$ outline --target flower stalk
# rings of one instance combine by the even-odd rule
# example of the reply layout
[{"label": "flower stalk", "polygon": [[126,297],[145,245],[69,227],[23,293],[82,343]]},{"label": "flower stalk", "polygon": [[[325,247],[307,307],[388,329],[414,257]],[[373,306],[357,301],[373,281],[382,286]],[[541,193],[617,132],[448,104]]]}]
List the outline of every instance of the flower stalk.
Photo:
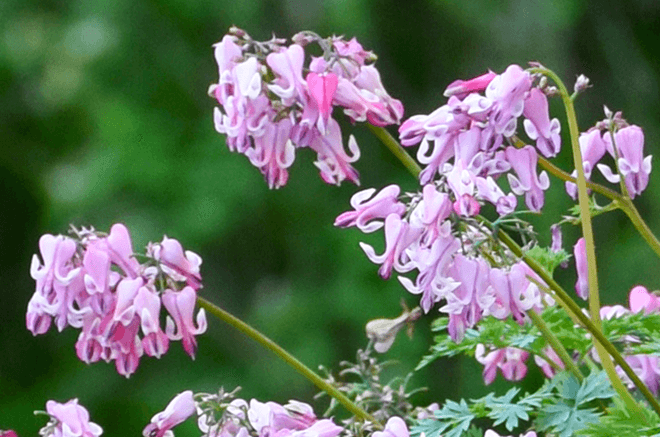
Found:
[{"label": "flower stalk", "polygon": [[[573,300],[536,261],[525,255],[520,247],[510,236],[500,229],[494,229],[491,223],[484,221],[495,232],[495,236],[517,256],[519,257],[537,273],[551,288],[555,297],[561,301],[563,307],[567,309],[572,318],[579,320],[586,330],[591,333],[596,340],[595,345],[607,351],[640,391],[659,416],[660,414],[660,405],[647,387],[634,372],[612,343],[602,334],[602,330],[587,317]],[[383,128],[370,128],[386,147],[400,160],[413,176],[418,177],[420,169],[413,159],[401,145]],[[614,371],[613,387],[636,416],[645,421],[640,408],[618,376],[610,359],[610,370]],[[586,193],[587,182],[582,172],[582,179]],[[568,180],[577,181],[566,173]],[[602,186],[604,190],[610,191],[621,198],[618,194]],[[559,175],[565,172],[555,167]],[[574,128],[577,132],[577,123]],[[608,360],[610,355],[605,354]],[[577,146],[577,133],[575,139]],[[410,162],[416,164],[411,166]],[[660,241],[658,246],[660,250]],[[551,165],[548,161],[544,161]],[[639,216],[639,220],[643,221]]]},{"label": "flower stalk", "polygon": [[341,404],[350,412],[364,421],[369,421],[377,428],[382,429],[382,425],[372,416],[353,402],[336,388],[326,381],[304,364],[272,340],[253,327],[219,307],[204,298],[198,297],[197,300],[199,306],[203,308],[210,314],[233,327],[254,340],[264,347],[272,352],[319,388],[335,399]]}]

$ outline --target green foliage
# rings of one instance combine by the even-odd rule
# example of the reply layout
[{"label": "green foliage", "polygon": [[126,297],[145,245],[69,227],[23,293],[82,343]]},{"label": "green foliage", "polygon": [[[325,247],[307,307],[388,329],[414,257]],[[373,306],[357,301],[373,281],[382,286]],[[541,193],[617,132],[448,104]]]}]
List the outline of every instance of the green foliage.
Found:
[{"label": "green foliage", "polygon": [[551,250],[549,247],[543,247],[536,245],[524,253],[533,259],[546,269],[546,271],[552,275],[555,269],[561,264],[568,261],[572,256],[563,249],[556,252]]},{"label": "green foliage", "polygon": [[[434,344],[427,355],[423,357],[417,367],[418,370],[441,357],[449,357],[461,354],[473,356],[477,345],[482,344],[493,348],[516,347],[534,354],[542,353],[547,344],[538,329],[530,324],[520,325],[511,319],[503,320],[487,317],[479,322],[477,327],[466,330],[464,338],[460,343],[455,343],[446,333],[448,318],[440,318],[433,322],[432,330],[441,333],[434,337]],[[625,314],[618,318],[603,320],[603,334],[614,343],[621,345],[626,355],[641,354],[650,354],[660,356],[660,313],[645,314],[642,312],[634,314]],[[550,307],[543,311],[542,316],[548,327],[556,336],[568,351],[577,352],[581,358],[591,350],[593,343],[584,329],[576,327],[573,321],[560,307]],[[631,336],[640,342],[630,342]]]},{"label": "green foliage", "polygon": [[[493,426],[503,425],[510,432],[533,418],[538,431],[546,431],[560,437],[568,437],[591,426],[596,427],[602,413],[594,409],[594,400],[611,398],[614,393],[604,372],[592,373],[580,383],[570,374],[562,372],[546,383],[537,391],[517,398],[520,390],[512,387],[503,397],[491,393],[482,398],[467,402],[463,399],[458,402],[449,401],[439,410],[434,413],[436,419],[424,419],[419,421],[418,425],[411,428],[411,435],[417,436],[423,433],[428,437],[459,437],[469,430],[473,420],[485,418],[493,420]],[[626,423],[628,427],[633,425]]]},{"label": "green foliage", "polygon": [[591,437],[607,437],[611,436],[624,437],[636,437],[641,436],[660,437],[660,418],[650,409],[643,403],[640,406],[647,423],[643,423],[636,418],[631,417],[623,406],[614,405],[608,410],[608,414],[601,417],[599,421],[590,423],[584,428],[576,432],[576,435]]},{"label": "green foliage", "polygon": [[585,428],[590,424],[598,422],[601,413],[589,406],[590,401],[611,398],[614,393],[604,372],[590,374],[581,384],[571,375],[564,373],[558,375],[553,379],[553,383],[556,387],[555,396],[546,407],[542,409],[536,422],[537,430],[544,431],[551,431],[561,437],[572,437],[576,432]]}]

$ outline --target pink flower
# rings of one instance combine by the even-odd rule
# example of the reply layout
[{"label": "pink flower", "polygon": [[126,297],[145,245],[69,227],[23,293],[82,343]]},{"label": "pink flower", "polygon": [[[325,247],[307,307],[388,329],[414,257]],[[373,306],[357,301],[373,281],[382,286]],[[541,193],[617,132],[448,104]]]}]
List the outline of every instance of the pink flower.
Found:
[{"label": "pink flower", "polygon": [[445,296],[447,303],[439,311],[449,314],[449,320],[448,331],[452,339],[458,343],[462,340],[466,329],[474,326],[481,318],[483,312],[479,302],[487,292],[490,267],[482,258],[470,259],[462,255],[455,255],[454,263],[450,273],[451,277],[461,284],[454,291]]},{"label": "pink flower", "polygon": [[[547,378],[552,379],[556,373],[555,367],[554,367],[543,358],[535,354],[534,359],[535,363],[540,367],[544,374]],[[564,364],[556,353],[551,347],[544,348],[544,354],[556,365],[561,369],[566,369]]]},{"label": "pink flower", "polygon": [[288,169],[293,163],[295,159],[295,148],[291,141],[292,125],[290,119],[284,119],[276,123],[269,123],[265,128],[264,134],[254,139],[252,148],[248,148],[245,152],[251,163],[261,171],[267,182],[270,189],[279,188],[285,185],[288,180]]},{"label": "pink flower", "polygon": [[345,227],[356,226],[363,232],[368,233],[373,232],[383,227],[383,221],[389,214],[394,213],[400,216],[405,212],[405,205],[397,200],[401,189],[396,185],[389,185],[374,196],[376,190],[372,188],[358,192],[352,196],[350,203],[354,210],[340,214],[335,220],[334,226]]},{"label": "pink flower", "polygon": [[[658,357],[650,355],[638,355],[631,355],[623,357],[630,366],[634,372],[644,383],[653,394],[657,396],[660,385],[660,361]],[[617,366],[617,372],[630,389],[636,388],[634,384],[627,376],[619,366]]]},{"label": "pink flower", "polygon": [[332,102],[338,83],[338,79],[336,75],[332,73],[321,75],[311,72],[307,76],[306,80],[309,90],[310,95],[318,107],[320,114],[318,121],[318,128],[321,134],[325,134],[327,125],[332,111]]},{"label": "pink flower", "polygon": [[272,53],[268,55],[266,61],[277,77],[273,85],[269,85],[269,89],[277,95],[282,98],[284,105],[290,105],[295,101],[303,101],[305,93],[305,82],[302,76],[302,72],[304,60],[304,50],[300,45],[294,44],[289,47],[277,53]]},{"label": "pink flower", "polygon": [[177,240],[164,236],[162,243],[152,245],[152,256],[161,263],[161,269],[176,281],[185,281],[188,285],[196,290],[201,287],[200,267],[202,260],[198,255],[190,251],[186,251],[185,254],[181,245]]},{"label": "pink flower", "polygon": [[574,247],[574,254],[578,279],[577,280],[575,287],[577,295],[584,300],[587,300],[589,294],[588,271],[588,267],[586,249],[586,242],[584,238],[580,238]]},{"label": "pink flower", "polygon": [[525,194],[525,200],[528,207],[533,211],[540,211],[544,203],[544,195],[543,191],[549,188],[549,179],[547,173],[544,171],[537,176],[536,172],[538,157],[535,149],[531,146],[526,146],[520,149],[510,146],[506,148],[506,155],[507,159],[516,173],[518,177],[509,174],[508,178],[512,191],[517,195]]},{"label": "pink flower", "polygon": [[453,208],[452,203],[447,193],[442,193],[437,190],[434,184],[426,184],[422,190],[422,198],[413,211],[410,218],[410,222],[413,226],[427,228],[423,235],[423,244],[427,246],[431,244],[437,238],[441,235],[445,221],[449,218]]},{"label": "pink flower", "polygon": [[468,94],[474,92],[480,92],[485,90],[489,84],[498,75],[490,70],[487,73],[466,81],[462,80],[457,80],[451,83],[445,90],[443,94],[445,97],[456,96],[462,99]]},{"label": "pink flower", "polygon": [[[651,170],[651,155],[643,157],[644,135],[642,129],[637,126],[633,125],[621,129],[615,133],[614,137],[618,156],[618,164],[619,170],[623,176],[629,194],[631,198],[641,194],[648,185],[649,177]],[[620,178],[607,166],[599,163],[598,168],[609,182],[614,183],[618,183]],[[616,158],[610,136],[606,134],[604,138],[609,154]]]},{"label": "pink flower", "polygon": [[484,365],[483,377],[486,385],[492,384],[497,374],[499,368],[504,378],[510,381],[520,381],[525,377],[527,370],[525,363],[529,355],[529,353],[520,349],[509,347],[502,349],[497,349],[486,354],[486,350],[484,346],[479,344],[476,349],[475,356],[478,362]]},{"label": "pink flower", "polygon": [[194,336],[199,335],[205,332],[207,327],[207,323],[204,308],[200,309],[196,317],[197,327],[193,324],[193,316],[196,299],[196,294],[193,288],[187,286],[179,292],[170,290],[166,290],[161,297],[164,305],[171,317],[167,317],[166,333],[170,340],[182,340],[184,349],[194,360],[197,344]]},{"label": "pink flower", "polygon": [[403,419],[399,417],[394,416],[394,417],[389,418],[387,422],[383,431],[377,431],[372,434],[372,437],[411,437],[407,426]]},{"label": "pink flower", "polygon": [[0,437],[18,437],[18,436],[15,431],[11,430],[5,430],[7,431],[0,430]]},{"label": "pink flower", "polygon": [[492,79],[488,85],[485,92],[486,97],[494,102],[493,111],[490,115],[489,122],[493,124],[497,133],[509,137],[515,132],[517,124],[517,118],[523,113],[525,96],[530,89],[532,83],[530,75],[517,65],[510,65],[505,72]]},{"label": "pink flower", "polygon": [[556,156],[559,152],[561,147],[560,126],[559,120],[555,118],[551,121],[549,117],[548,103],[547,98],[543,92],[537,88],[532,88],[525,100],[523,114],[526,118],[524,125],[525,130],[530,139],[535,140],[537,149],[546,157],[551,157]]},{"label": "pink flower", "polygon": [[[606,151],[606,145],[598,129],[594,129],[589,132],[580,134],[579,142],[583,163],[584,174],[586,179],[589,180],[593,170],[596,166],[598,162],[604,155]],[[566,182],[565,185],[567,193],[575,200],[577,197],[577,184],[570,182]],[[577,177],[577,173],[575,170],[572,174],[573,177]]]},{"label": "pink flower", "polygon": [[[85,229],[75,230],[76,239],[47,235],[41,238],[44,266],[35,255],[30,273],[37,281],[37,290],[29,301],[26,317],[26,325],[35,335],[47,332],[53,317],[60,331],[68,325],[81,330],[75,348],[77,356],[86,364],[102,360],[113,361],[118,372],[127,377],[136,371],[142,354],[159,357],[167,351],[170,339],[184,339],[184,349],[193,357],[196,342],[194,336],[205,331],[206,322],[203,311],[198,314],[198,327],[193,326],[192,319],[196,297],[195,288],[201,288],[199,269],[202,259],[191,251],[184,252],[178,241],[165,237],[161,243],[148,245],[146,265],[141,265],[134,256],[130,237],[125,226],[116,223],[107,236]],[[167,334],[160,327],[161,297],[174,320],[169,319],[170,328]],[[181,291],[181,282],[192,283]]]},{"label": "pink flower", "polygon": [[492,177],[489,176],[485,179],[480,177],[476,178],[477,193],[479,197],[492,203],[496,208],[497,213],[501,216],[507,215],[515,211],[517,204],[517,198],[511,193],[505,195],[499,186],[495,182]]},{"label": "pink flower", "polygon": [[144,428],[142,436],[146,437],[154,437],[173,436],[171,429],[184,421],[194,414],[196,410],[192,391],[188,390],[181,393],[174,397],[171,402],[167,405],[166,409],[152,417],[151,423]]},{"label": "pink flower", "polygon": [[389,278],[393,268],[398,272],[403,273],[409,271],[413,268],[406,256],[404,251],[421,235],[423,229],[412,227],[406,222],[402,221],[398,214],[393,213],[388,215],[385,221],[385,235],[386,247],[385,252],[381,255],[376,255],[375,251],[372,246],[365,243],[360,243],[360,245],[369,259],[376,264],[382,264],[379,270],[380,276],[385,279]]},{"label": "pink flower", "polygon": [[649,293],[645,287],[641,286],[636,286],[629,292],[629,304],[630,310],[634,313],[638,313],[642,311],[646,314],[648,314],[660,311],[660,297],[654,294]]},{"label": "pink flower", "polygon": [[350,164],[358,160],[360,156],[360,152],[355,138],[351,135],[348,142],[348,147],[352,155],[348,155],[345,151],[343,146],[341,132],[339,125],[334,119],[330,118],[328,122],[327,131],[327,135],[318,135],[311,141],[310,146],[317,154],[317,159],[314,164],[320,169],[322,179],[327,183],[339,185],[343,180],[347,179],[355,184],[359,184],[359,174]]},{"label": "pink flower", "polygon": [[48,427],[54,426],[52,434],[53,437],[67,437],[71,436],[90,437],[97,437],[101,435],[103,431],[101,427],[94,423],[89,421],[89,413],[85,408],[78,404],[78,399],[73,399],[64,404],[61,404],[51,400],[46,403],[46,411],[51,417],[51,422],[41,430],[49,429]]},{"label": "pink flower", "polygon": [[401,276],[397,278],[407,291],[413,294],[421,294],[420,306],[424,312],[428,313],[433,305],[446,297],[461,284],[450,277],[448,269],[454,255],[460,249],[460,240],[448,234],[445,238],[436,238],[429,249],[417,248],[410,256],[416,267],[420,272],[414,282],[408,278]]}]

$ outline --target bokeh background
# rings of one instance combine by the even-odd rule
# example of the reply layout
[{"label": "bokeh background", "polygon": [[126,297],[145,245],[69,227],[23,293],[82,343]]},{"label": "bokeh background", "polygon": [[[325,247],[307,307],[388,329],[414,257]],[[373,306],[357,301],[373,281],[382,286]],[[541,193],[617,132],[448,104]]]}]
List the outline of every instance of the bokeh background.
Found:
[{"label": "bokeh background", "polygon": [[[158,0],[73,1],[55,0],[3,0],[0,7],[0,428],[15,428],[21,436],[35,435],[44,420],[31,415],[49,399],[64,401],[77,396],[109,436],[138,434],[151,417],[181,390],[209,391],[241,385],[243,397],[284,402],[291,398],[313,402],[314,387],[268,353],[217,320],[210,320],[208,333],[200,337],[197,361],[191,362],[177,342],[162,360],[144,358],[136,374],[127,381],[105,362],[89,366],[78,361],[73,348],[77,333],[70,329],[33,338],[23,325],[26,305],[35,287],[28,270],[41,233],[64,233],[70,223],[104,230],[121,221],[131,230],[136,248],[170,235],[203,257],[204,295],[258,327],[313,368],[321,364],[333,368],[365,344],[364,325],[370,318],[398,316],[400,299],[416,304],[394,280],[383,282],[357,245],[364,240],[382,248],[381,236],[333,228],[333,217],[346,210],[355,186],[325,186],[312,165],[312,153],[299,153],[286,188],[269,192],[257,170],[242,156],[230,154],[212,124],[213,101],[206,95],[207,87],[218,79],[211,46],[235,23],[256,38],[287,37],[302,29],[356,38],[379,55],[378,65],[387,90],[406,105],[406,116],[430,112],[443,103],[442,92],[449,82],[536,59],[559,73],[571,85],[579,72],[588,75],[595,86],[576,103],[583,130],[601,118],[603,103],[645,128],[647,154],[659,154],[660,3],[650,0],[588,2],[584,0],[526,1],[327,0],[322,2],[257,0]],[[638,282],[659,289],[658,261],[620,212],[595,219],[603,303],[625,302],[628,290]],[[416,399],[419,404],[484,394],[479,364],[458,358],[437,363],[417,375],[413,383],[431,388]],[[344,134],[355,133],[363,154],[357,165],[364,188],[396,182],[413,191],[416,183],[363,127],[344,124]],[[392,374],[411,372],[430,342],[429,317],[419,322],[412,341],[402,335],[386,357],[401,361]],[[549,228],[572,204],[555,179],[542,217],[534,217],[541,242],[549,242]],[[653,229],[660,233],[658,171],[649,189],[635,202]],[[576,278],[572,267],[556,275],[570,289]],[[579,233],[565,227],[565,246],[570,250]],[[570,152],[565,148],[557,162],[571,170]],[[181,427],[180,435],[195,435],[192,422]],[[528,387],[538,383],[540,372],[531,369]],[[560,104],[553,101],[552,108],[565,126]],[[506,388],[498,378],[495,390]]]}]

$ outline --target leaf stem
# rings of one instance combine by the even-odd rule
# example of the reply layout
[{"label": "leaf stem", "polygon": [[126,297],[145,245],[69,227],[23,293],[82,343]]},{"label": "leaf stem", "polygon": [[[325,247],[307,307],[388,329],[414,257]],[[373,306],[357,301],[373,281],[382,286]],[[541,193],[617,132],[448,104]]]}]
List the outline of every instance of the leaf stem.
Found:
[{"label": "leaf stem", "polygon": [[382,429],[382,425],[372,416],[353,402],[336,388],[323,379],[317,374],[289,353],[276,343],[248,324],[207,300],[201,297],[197,297],[197,303],[209,313],[224,322],[230,325],[254,340],[267,349],[274,353],[281,359],[309,380],[319,388],[335,399],[344,406],[347,410],[363,420],[371,422],[377,427]]},{"label": "leaf stem", "polygon": [[[588,279],[588,302],[590,317],[595,331],[602,333],[598,280],[597,264],[595,252],[595,246],[587,188],[583,165],[582,155],[578,139],[579,133],[574,105],[563,82],[554,72],[545,68],[535,68],[530,71],[543,74],[553,80],[557,86],[565,108],[568,123],[575,168],[577,172],[578,201],[587,261]],[[629,410],[643,420],[645,419],[640,407],[628,391],[617,373],[611,358],[602,344],[595,342],[595,348],[600,359],[601,363],[609,378],[613,387],[626,404]]]},{"label": "leaf stem", "polygon": [[546,341],[557,354],[563,363],[566,369],[570,370],[573,374],[580,382],[583,381],[584,377],[562,344],[549,328],[541,316],[532,309],[526,313],[529,316],[533,323],[539,330]]}]

